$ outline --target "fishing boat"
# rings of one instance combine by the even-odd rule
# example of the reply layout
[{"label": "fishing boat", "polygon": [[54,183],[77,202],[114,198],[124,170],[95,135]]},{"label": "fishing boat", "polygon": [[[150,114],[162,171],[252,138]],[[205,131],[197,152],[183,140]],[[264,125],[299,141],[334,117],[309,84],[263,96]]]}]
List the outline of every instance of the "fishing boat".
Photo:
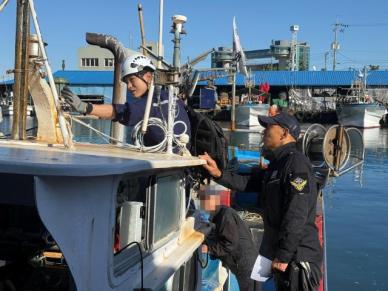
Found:
[{"label": "fishing boat", "polygon": [[[257,130],[263,130],[263,127],[259,123],[257,117],[259,115],[267,115],[269,107],[269,105],[252,99],[252,91],[254,88],[254,79],[251,71],[248,72],[246,62],[246,57],[241,45],[239,36],[237,32],[236,20],[233,17],[233,39],[234,65],[239,72],[245,77],[245,81],[248,94],[246,100],[242,100],[240,104],[234,108],[234,104],[232,104],[232,127],[234,127],[234,120],[236,123],[236,125],[245,127],[254,128]],[[235,73],[233,79],[233,91],[235,92],[236,80]],[[235,94],[234,93],[232,98],[234,102]],[[265,94],[264,92],[260,92],[260,94]]]},{"label": "fishing boat", "polygon": [[359,74],[357,79],[352,84],[347,94],[338,98],[336,108],[339,124],[346,126],[351,126],[359,128],[367,128],[380,127],[380,122],[385,112],[385,107],[381,104],[374,101],[372,97],[368,92],[366,85],[366,79],[367,73],[365,69],[363,74]]},{"label": "fishing boat", "polygon": [[[2,187],[0,195],[0,285],[11,290],[85,291],[94,290],[201,290],[202,272],[200,259],[202,255],[200,247],[209,228],[207,224],[202,223],[198,210],[190,206],[196,189],[191,174],[205,163],[201,160],[190,156],[183,150],[178,154],[173,153],[170,139],[164,141],[160,151],[147,152],[146,146],[128,145],[119,138],[121,134],[105,136],[110,143],[96,144],[77,142],[73,140],[70,122],[83,122],[63,112],[45,50],[37,19],[33,0],[17,2],[17,22],[26,24],[30,14],[25,12],[30,10],[42,56],[35,58],[22,58],[29,62],[15,61],[15,94],[12,139],[0,139],[0,180]],[[38,127],[34,136],[26,136],[24,103],[27,85],[35,106]],[[87,34],[87,41],[100,46],[115,43],[113,37],[91,34]],[[180,78],[164,78],[167,82],[171,103],[177,90],[172,81]],[[175,27],[181,27],[183,16],[173,18]],[[27,34],[19,39],[25,49],[28,45]],[[120,64],[120,52],[115,50],[115,65]],[[120,96],[120,90],[114,89],[114,103]],[[169,77],[177,77],[177,70],[167,71]],[[120,75],[115,73],[114,88],[120,79]],[[16,32],[21,33],[28,28],[19,26]],[[17,56],[26,49],[17,50]],[[175,33],[175,40],[180,34]],[[174,68],[179,67],[175,62]],[[175,48],[179,48],[176,41]]]},{"label": "fishing boat", "polygon": [[253,103],[245,103],[247,104],[243,104],[236,106],[236,123],[238,126],[247,127],[259,130],[263,130],[263,127],[259,124],[257,116],[260,115],[267,115],[268,113],[269,108],[269,104]]},{"label": "fishing boat", "polygon": [[[13,110],[14,106],[13,104],[13,100],[10,100],[10,101],[2,105],[1,104],[2,115],[5,116],[13,116]],[[32,116],[34,113],[34,109],[32,105],[27,105],[27,110],[26,112],[27,116]]]},{"label": "fishing boat", "polygon": [[[0,286],[6,290],[57,290],[201,290],[201,270],[198,258],[207,228],[199,219],[196,210],[189,207],[195,189],[190,174],[205,162],[187,154],[183,146],[180,154],[173,154],[171,140],[167,137],[159,151],[139,145],[129,145],[114,136],[104,136],[115,143],[97,144],[74,142],[69,121],[77,121],[76,117],[63,112],[45,50],[33,1],[18,1],[17,8],[18,27],[17,54],[27,53],[28,33],[20,35],[29,30],[26,19],[33,18],[41,55],[34,58],[21,58],[29,62],[15,61],[15,94],[12,139],[0,139],[0,180],[2,187],[0,195]],[[26,94],[31,94],[35,107],[38,126],[35,136],[26,136],[24,102]],[[110,44],[114,39],[109,36],[90,34],[90,39]],[[170,101],[174,102],[175,87],[169,83]],[[119,73],[115,77],[114,86],[120,78]],[[122,60],[118,57],[114,63],[118,65]],[[182,17],[176,17],[175,21],[181,23]],[[116,90],[113,100],[121,94]]]}]

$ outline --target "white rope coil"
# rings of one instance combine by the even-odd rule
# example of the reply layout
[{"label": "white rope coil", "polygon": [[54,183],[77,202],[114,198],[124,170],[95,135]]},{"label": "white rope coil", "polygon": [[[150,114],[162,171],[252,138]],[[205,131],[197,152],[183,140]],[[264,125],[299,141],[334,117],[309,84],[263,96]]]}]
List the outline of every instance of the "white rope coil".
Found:
[{"label": "white rope coil", "polygon": [[[111,143],[113,141],[121,145],[121,147],[127,148],[131,150],[145,152],[161,152],[166,150],[167,146],[167,126],[166,122],[158,118],[153,117],[149,118],[148,126],[154,126],[159,127],[162,132],[164,136],[163,140],[159,143],[155,145],[151,146],[145,146],[144,141],[144,135],[141,131],[141,128],[143,121],[138,122],[133,128],[131,136],[135,143],[131,144],[115,139],[104,133],[98,130],[74,116],[71,116],[71,120],[72,120],[86,127],[102,137],[107,143]],[[180,138],[182,135],[187,133],[187,126],[182,120],[178,120],[174,123],[174,127],[179,124],[183,125],[184,129],[182,133],[174,134],[173,139],[175,144],[175,148],[181,148],[186,146],[186,144],[181,142]]]}]

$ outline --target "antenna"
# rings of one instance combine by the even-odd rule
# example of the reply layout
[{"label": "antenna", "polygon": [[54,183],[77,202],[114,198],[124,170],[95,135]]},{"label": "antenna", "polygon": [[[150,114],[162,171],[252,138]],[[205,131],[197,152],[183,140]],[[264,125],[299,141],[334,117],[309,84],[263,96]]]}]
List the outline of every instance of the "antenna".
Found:
[{"label": "antenna", "polygon": [[143,13],[142,5],[140,4],[138,4],[138,13],[140,26],[141,36],[142,50],[144,55],[147,56],[147,52],[145,48],[146,46],[146,42],[144,26]]},{"label": "antenna", "polygon": [[173,64],[174,68],[179,68],[180,66],[180,36],[181,34],[185,34],[185,32],[183,29],[183,24],[187,21],[187,17],[182,15],[175,15],[172,17],[173,27],[172,31],[174,34],[174,38],[173,42],[174,42]]},{"label": "antenna", "polygon": [[299,25],[293,25],[289,27],[292,34],[291,47],[291,54],[290,52],[291,60],[291,71],[295,71],[299,66],[298,64],[297,66],[298,61],[297,54],[297,34],[299,30]]}]

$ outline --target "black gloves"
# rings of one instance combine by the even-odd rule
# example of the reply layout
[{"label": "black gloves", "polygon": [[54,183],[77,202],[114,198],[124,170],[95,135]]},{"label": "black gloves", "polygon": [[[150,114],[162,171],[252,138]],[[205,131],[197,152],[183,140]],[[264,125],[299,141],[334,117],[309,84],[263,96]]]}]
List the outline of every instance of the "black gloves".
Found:
[{"label": "black gloves", "polygon": [[82,114],[87,114],[91,113],[92,105],[82,101],[81,100],[78,96],[71,91],[69,87],[66,86],[62,89],[61,94],[67,103],[76,111]]}]

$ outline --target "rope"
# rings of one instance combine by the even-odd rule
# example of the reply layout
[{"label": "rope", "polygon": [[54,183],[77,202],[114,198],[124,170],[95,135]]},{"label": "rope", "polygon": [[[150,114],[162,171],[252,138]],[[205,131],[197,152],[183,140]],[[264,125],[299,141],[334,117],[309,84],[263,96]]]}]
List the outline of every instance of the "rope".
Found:
[{"label": "rope", "polygon": [[[71,116],[71,120],[76,122],[84,126],[93,131],[102,137],[106,142],[111,144],[113,141],[121,144],[121,147],[136,151],[147,152],[158,152],[165,151],[167,147],[167,126],[166,122],[158,118],[153,117],[149,118],[149,126],[154,126],[159,127],[162,131],[164,135],[164,139],[159,143],[153,146],[144,146],[144,136],[141,131],[141,126],[143,121],[138,122],[135,126],[132,131],[132,138],[135,142],[135,144],[130,144],[111,137],[108,135],[96,129],[90,125],[82,121],[74,116]],[[176,144],[175,148],[181,148],[185,147],[185,144],[181,143],[179,139],[182,134],[186,134],[187,130],[187,125],[183,121],[177,120],[179,121],[174,122],[174,127],[178,124],[183,124],[184,128],[183,132],[179,134],[174,134],[173,139],[174,143]]]},{"label": "rope", "polygon": [[4,9],[7,4],[9,0],[4,0],[2,4],[0,4],[0,12]]}]

